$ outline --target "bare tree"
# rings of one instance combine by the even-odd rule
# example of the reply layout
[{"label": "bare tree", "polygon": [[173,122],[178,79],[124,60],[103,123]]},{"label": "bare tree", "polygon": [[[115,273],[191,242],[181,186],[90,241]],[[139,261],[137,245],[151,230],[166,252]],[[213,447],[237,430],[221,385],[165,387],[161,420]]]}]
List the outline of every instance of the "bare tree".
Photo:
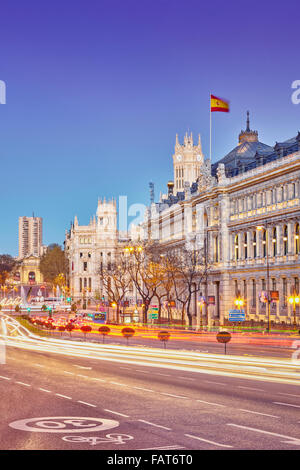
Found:
[{"label": "bare tree", "polygon": [[113,262],[106,266],[101,265],[99,272],[100,279],[102,286],[103,290],[106,294],[109,302],[116,304],[117,320],[119,324],[120,318],[120,306],[124,300],[130,289],[131,279],[128,273],[127,262],[125,256],[122,252],[118,252]]},{"label": "bare tree", "polygon": [[147,324],[147,316],[149,307],[151,302],[157,295],[159,291],[159,288],[162,284],[162,275],[160,266],[158,262],[157,255],[156,244],[146,242],[138,245],[132,245],[125,248],[125,253],[128,260],[128,272],[133,283],[143,303],[143,323]]},{"label": "bare tree", "polygon": [[181,248],[176,258],[176,268],[174,272],[173,282],[177,300],[182,304],[182,309],[185,309],[188,318],[189,326],[192,326],[192,319],[193,315],[191,311],[191,305],[193,297],[201,290],[201,286],[207,276],[208,266],[205,251],[197,249],[190,250],[185,247]]}]

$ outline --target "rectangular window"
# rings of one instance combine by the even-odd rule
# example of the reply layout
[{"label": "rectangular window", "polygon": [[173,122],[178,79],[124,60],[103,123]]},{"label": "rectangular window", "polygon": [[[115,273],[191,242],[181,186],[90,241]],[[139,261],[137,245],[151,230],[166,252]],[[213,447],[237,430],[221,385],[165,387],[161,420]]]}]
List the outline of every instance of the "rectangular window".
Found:
[{"label": "rectangular window", "polygon": [[87,262],[83,262],[83,270],[86,271],[87,271]]},{"label": "rectangular window", "polygon": [[254,280],[252,280],[252,306],[255,307],[256,307],[256,281]]},{"label": "rectangular window", "polygon": [[285,278],[283,278],[283,306],[286,307],[287,305],[287,279]]}]

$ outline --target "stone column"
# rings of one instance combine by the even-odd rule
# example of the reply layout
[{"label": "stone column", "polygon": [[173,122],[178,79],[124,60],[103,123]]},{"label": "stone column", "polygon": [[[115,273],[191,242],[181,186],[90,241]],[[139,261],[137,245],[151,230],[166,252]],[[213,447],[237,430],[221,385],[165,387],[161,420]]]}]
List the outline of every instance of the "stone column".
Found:
[{"label": "stone column", "polygon": [[256,244],[257,258],[261,258],[262,256],[262,230],[260,230],[256,229]]}]

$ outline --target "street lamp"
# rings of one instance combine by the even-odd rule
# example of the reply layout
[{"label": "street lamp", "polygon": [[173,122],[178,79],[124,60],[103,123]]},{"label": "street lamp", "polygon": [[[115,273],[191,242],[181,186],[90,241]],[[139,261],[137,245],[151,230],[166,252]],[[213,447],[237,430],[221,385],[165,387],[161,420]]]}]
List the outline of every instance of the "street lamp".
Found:
[{"label": "street lamp", "polygon": [[235,299],[235,302],[234,302],[237,307],[241,310],[244,304],[244,300],[239,297],[240,298]]},{"label": "street lamp", "polygon": [[294,291],[294,294],[288,298],[289,303],[292,305],[293,305],[294,323],[295,328],[296,326],[296,305],[299,305],[300,303],[300,299],[299,295],[297,295]]},{"label": "street lamp", "polygon": [[266,221],[264,225],[255,227],[259,230],[265,229],[265,235],[266,233],[265,240],[263,240],[263,244],[267,245],[266,246],[265,251],[266,255],[267,273],[267,308],[268,322],[267,331],[270,332],[270,298],[269,279],[269,256],[268,252],[269,248],[268,231],[268,222]]}]

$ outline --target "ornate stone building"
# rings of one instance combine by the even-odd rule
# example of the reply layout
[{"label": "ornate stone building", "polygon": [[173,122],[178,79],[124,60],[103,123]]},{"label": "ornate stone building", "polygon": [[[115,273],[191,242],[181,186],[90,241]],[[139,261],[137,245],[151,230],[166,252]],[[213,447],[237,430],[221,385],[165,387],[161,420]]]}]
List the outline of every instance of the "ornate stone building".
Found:
[{"label": "ornate stone building", "polygon": [[[168,183],[167,194],[147,208],[144,221],[138,229],[130,231],[141,238],[154,240],[159,243],[160,250],[175,249],[185,246],[192,251],[206,248],[209,270],[207,281],[199,295],[215,296],[215,305],[208,306],[207,322],[223,323],[237,296],[244,298],[246,318],[261,321],[266,320],[267,312],[266,303],[261,302],[261,294],[267,290],[279,291],[279,300],[270,304],[271,321],[290,323],[294,320],[292,307],[288,302],[288,297],[295,289],[299,294],[300,252],[300,134],[284,142],[277,142],[273,147],[260,142],[258,138],[258,132],[250,130],[249,113],[245,130],[240,133],[237,146],[215,164],[203,157],[200,137],[194,146],[192,135],[186,134],[182,146],[176,136],[175,151],[173,155],[174,181]],[[77,217],[66,235],[65,247],[70,263],[70,284],[73,297],[81,297],[84,288],[92,296],[101,291],[98,274],[101,263],[109,264],[116,251],[122,244],[117,229],[117,213],[115,201],[99,201],[96,215],[87,226],[79,226]],[[195,323],[199,321],[198,294],[193,300]]]},{"label": "ornate stone building", "polygon": [[101,264],[109,265],[113,258],[118,244],[117,219],[116,200],[107,201],[104,199],[103,201],[99,200],[96,215],[92,218],[88,226],[79,225],[78,220],[76,215],[70,230],[66,233],[65,246],[65,250],[69,260],[70,285],[72,298],[80,298],[85,291],[88,296],[94,296],[97,292],[100,296],[99,271]]},{"label": "ornate stone building", "polygon": [[[179,190],[173,192],[173,186],[168,182],[168,195],[162,197],[158,203],[154,203],[147,209],[144,225],[144,236],[158,241],[162,248],[179,247],[185,245],[192,250],[207,247],[209,269],[207,294],[215,297],[215,304],[208,307],[208,322],[223,323],[230,309],[234,308],[234,301],[237,296],[244,298],[246,318],[261,321],[266,319],[267,311],[266,303],[260,301],[262,292],[268,290],[279,291],[279,301],[270,302],[271,321],[291,323],[293,319],[292,307],[288,302],[288,297],[295,289],[299,294],[300,252],[299,228],[300,218],[300,133],[295,137],[272,147],[259,142],[257,132],[250,129],[248,112],[246,130],[240,133],[237,147],[216,163],[211,164],[210,160],[204,160],[199,144],[193,147],[192,138],[186,135],[181,147],[176,136],[175,154],[173,155],[175,188]],[[183,156],[187,150],[192,154],[202,156],[195,160],[194,173],[190,169],[190,160],[181,159],[181,176],[183,182],[178,183],[178,155]],[[196,297],[194,303],[194,312],[198,309]],[[198,177],[192,182],[190,178],[191,174]]]}]

